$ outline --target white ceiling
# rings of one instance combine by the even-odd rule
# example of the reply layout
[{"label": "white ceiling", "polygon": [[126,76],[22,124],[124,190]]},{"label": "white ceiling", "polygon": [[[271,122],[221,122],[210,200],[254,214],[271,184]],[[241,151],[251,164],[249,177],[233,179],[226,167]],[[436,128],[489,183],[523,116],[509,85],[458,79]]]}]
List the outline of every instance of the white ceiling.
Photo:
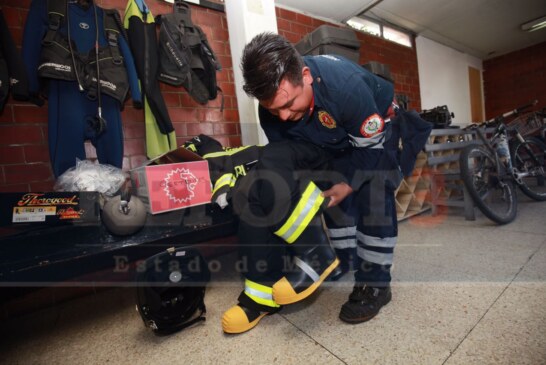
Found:
[{"label": "white ceiling", "polygon": [[521,24],[546,15],[546,0],[350,0],[339,0],[335,2],[331,0],[275,0],[276,6],[335,23],[341,23],[377,2],[373,8],[367,11],[364,15],[381,19],[414,32],[417,36],[422,36],[481,59],[488,59],[546,41],[546,28],[531,32],[525,32],[520,29]]}]

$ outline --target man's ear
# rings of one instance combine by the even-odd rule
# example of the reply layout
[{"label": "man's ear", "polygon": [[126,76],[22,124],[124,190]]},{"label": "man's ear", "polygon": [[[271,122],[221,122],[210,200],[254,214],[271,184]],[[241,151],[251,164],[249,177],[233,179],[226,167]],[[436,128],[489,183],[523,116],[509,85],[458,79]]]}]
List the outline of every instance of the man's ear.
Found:
[{"label": "man's ear", "polygon": [[308,85],[312,84],[313,80],[313,78],[310,70],[309,67],[305,66],[302,70],[303,83]]}]

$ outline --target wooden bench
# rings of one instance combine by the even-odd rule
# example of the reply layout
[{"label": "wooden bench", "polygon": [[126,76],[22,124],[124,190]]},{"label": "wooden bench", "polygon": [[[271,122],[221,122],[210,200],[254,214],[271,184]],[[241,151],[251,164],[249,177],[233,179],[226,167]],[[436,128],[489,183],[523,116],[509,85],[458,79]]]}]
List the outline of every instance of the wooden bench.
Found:
[{"label": "wooden bench", "polygon": [[433,129],[425,148],[427,155],[427,162],[430,169],[430,195],[433,214],[438,214],[438,206],[457,207],[463,207],[466,220],[475,220],[474,209],[474,202],[465,187],[460,175],[459,160],[459,155],[462,149],[468,145],[477,143],[475,132],[456,128],[449,128],[447,129]]}]

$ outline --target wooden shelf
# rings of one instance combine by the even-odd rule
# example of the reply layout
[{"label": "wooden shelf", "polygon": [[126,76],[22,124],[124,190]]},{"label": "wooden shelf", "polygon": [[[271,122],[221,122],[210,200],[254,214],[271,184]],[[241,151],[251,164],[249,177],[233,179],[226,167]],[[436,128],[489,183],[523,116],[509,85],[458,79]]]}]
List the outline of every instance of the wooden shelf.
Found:
[{"label": "wooden shelf", "polygon": [[431,208],[430,201],[430,175],[428,174],[427,163],[427,154],[421,151],[417,157],[415,167],[411,176],[405,177],[395,193],[397,216],[399,221],[406,219],[412,216],[423,212]]}]

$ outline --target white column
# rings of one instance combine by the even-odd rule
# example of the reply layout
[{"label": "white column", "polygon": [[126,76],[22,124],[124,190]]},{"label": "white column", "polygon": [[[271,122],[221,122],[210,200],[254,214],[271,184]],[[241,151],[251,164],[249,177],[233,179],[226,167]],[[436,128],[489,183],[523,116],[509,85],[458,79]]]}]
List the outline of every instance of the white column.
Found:
[{"label": "white column", "polygon": [[277,25],[274,0],[225,0],[225,8],[228,25],[229,40],[232,58],[234,77],[238,108],[241,126],[242,145],[267,144],[267,139],[259,126],[258,112],[257,111],[258,105],[257,101],[253,98],[248,97],[242,88],[243,82],[242,73],[240,67],[240,62],[244,46],[256,35],[262,32],[267,31],[277,33]]}]

